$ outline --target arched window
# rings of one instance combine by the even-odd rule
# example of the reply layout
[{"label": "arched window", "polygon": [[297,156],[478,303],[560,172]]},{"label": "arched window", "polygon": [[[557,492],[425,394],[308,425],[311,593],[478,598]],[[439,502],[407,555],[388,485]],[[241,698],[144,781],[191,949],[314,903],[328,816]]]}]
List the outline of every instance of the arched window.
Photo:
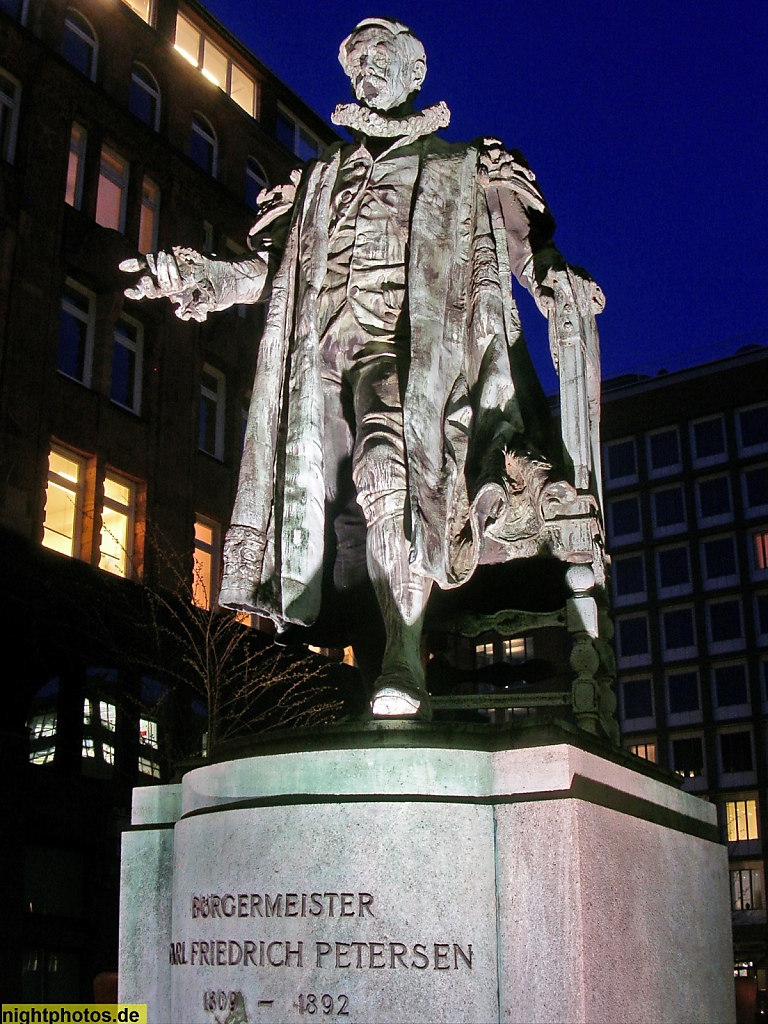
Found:
[{"label": "arched window", "polygon": [[260,163],[252,157],[248,157],[246,168],[246,181],[245,198],[248,205],[255,209],[257,208],[257,198],[259,193],[264,189],[268,188],[268,179]]},{"label": "arched window", "polygon": [[161,99],[160,90],[156,80],[149,70],[141,64],[135,63],[132,68],[129,104],[130,110],[146,124],[157,132],[159,128],[160,105]]},{"label": "arched window", "polygon": [[208,120],[203,115],[196,113],[193,118],[190,145],[190,156],[195,162],[208,173],[215,177],[217,169],[217,139],[213,128]]},{"label": "arched window", "polygon": [[66,12],[61,50],[62,55],[75,67],[93,81],[96,76],[98,41],[96,35],[89,23],[78,11],[71,8]]}]

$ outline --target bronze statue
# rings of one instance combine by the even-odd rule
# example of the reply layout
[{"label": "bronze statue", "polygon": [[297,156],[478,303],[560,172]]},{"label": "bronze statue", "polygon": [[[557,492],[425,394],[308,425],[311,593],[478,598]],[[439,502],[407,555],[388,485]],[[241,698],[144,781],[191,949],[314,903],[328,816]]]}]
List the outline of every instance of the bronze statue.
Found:
[{"label": "bronze statue", "polygon": [[[288,184],[261,194],[259,219],[249,235],[253,253],[236,262],[217,261],[182,248],[123,264],[123,270],[148,270],[126,294],[132,298],[168,296],[182,318],[204,319],[209,312],[270,297],[265,331],[261,340],[237,495],[226,543],[221,605],[271,617],[279,629],[311,623],[319,616],[324,567],[341,593],[367,575],[374,587],[386,633],[386,645],[371,699],[373,715],[430,715],[419,649],[424,614],[431,587],[456,588],[482,563],[529,557],[546,548],[564,558],[572,548],[592,544],[572,523],[595,514],[596,343],[593,312],[602,309],[603,296],[588,276],[566,265],[550,238],[555,227],[533,174],[520,154],[491,139],[452,145],[434,135],[451,117],[444,102],[415,113],[412,102],[426,75],[424,47],[404,25],[389,19],[364,19],[341,45],[340,58],[358,102],[337,106],[332,120],[349,129],[355,141],[335,144]],[[526,350],[511,289],[511,274],[529,291],[550,321],[554,358],[564,337],[579,361],[580,401],[564,460],[550,430],[547,409]]]}]

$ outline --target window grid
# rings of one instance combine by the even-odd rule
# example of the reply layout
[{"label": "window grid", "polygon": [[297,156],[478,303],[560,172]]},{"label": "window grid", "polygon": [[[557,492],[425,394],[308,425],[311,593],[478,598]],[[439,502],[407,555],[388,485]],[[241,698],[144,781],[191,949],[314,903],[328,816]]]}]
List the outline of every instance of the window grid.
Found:
[{"label": "window grid", "polygon": [[258,90],[256,81],[232,60],[187,18],[178,12],[177,16],[174,48],[192,65],[199,68],[205,78],[228,95],[242,109],[252,117],[258,117]]},{"label": "window grid", "polygon": [[757,839],[759,834],[757,811],[757,803],[755,799],[746,799],[726,802],[725,807],[727,834],[728,841],[732,842]]},{"label": "window grid", "polygon": [[220,528],[218,523],[198,516],[194,525],[194,554],[192,588],[192,601],[198,607],[209,610],[213,605],[216,595],[218,581],[219,547]]},{"label": "window grid", "polygon": [[82,511],[82,493],[84,478],[84,462],[71,453],[52,448],[49,454],[49,464],[43,528],[43,546],[72,558],[79,554],[80,546]]},{"label": "window grid", "polygon": [[276,121],[276,138],[301,160],[308,160],[318,157],[322,149],[322,144],[315,134],[299,121],[296,117],[279,103]]},{"label": "window grid", "polygon": [[194,162],[215,179],[217,173],[218,151],[218,146],[215,132],[209,121],[200,114],[195,114],[193,118],[190,142],[190,156]]}]

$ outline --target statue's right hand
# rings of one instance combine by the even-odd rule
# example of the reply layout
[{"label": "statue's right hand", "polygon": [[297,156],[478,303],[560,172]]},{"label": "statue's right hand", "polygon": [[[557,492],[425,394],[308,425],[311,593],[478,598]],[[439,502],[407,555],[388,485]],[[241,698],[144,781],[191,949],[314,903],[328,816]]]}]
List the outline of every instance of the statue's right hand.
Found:
[{"label": "statue's right hand", "polygon": [[146,270],[150,272],[140,277],[133,287],[124,290],[124,294],[129,298],[138,300],[145,298],[177,297],[189,288],[190,283],[179,264],[174,253],[161,251],[156,254],[147,253],[145,257],[137,259],[126,259],[119,264],[119,270],[129,273],[136,273]]}]

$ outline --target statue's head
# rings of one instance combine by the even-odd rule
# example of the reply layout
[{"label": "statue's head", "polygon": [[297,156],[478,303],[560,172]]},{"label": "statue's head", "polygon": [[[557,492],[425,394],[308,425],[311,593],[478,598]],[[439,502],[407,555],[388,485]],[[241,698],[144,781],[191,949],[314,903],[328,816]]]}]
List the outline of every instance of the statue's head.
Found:
[{"label": "statue's head", "polygon": [[339,60],[350,79],[355,96],[364,105],[379,111],[387,111],[398,107],[420,89],[426,74],[426,57],[423,45],[404,24],[388,18],[370,18],[362,20],[342,43],[339,52]]}]

